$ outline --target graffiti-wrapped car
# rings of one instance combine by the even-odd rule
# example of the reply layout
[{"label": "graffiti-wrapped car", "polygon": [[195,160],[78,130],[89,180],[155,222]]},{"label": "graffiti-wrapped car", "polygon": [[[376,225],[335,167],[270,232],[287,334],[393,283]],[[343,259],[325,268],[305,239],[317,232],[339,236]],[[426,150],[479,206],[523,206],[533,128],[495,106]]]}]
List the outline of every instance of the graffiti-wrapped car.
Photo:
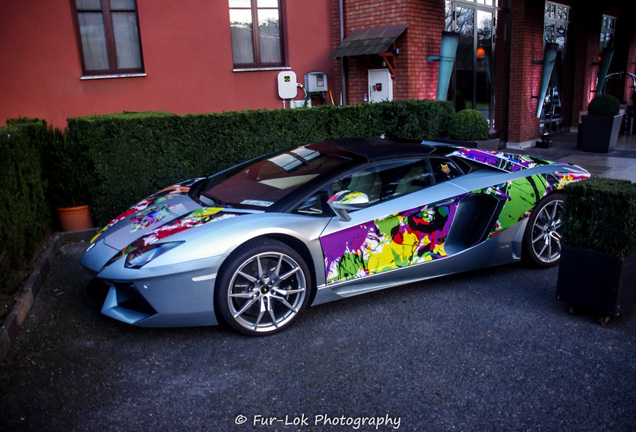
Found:
[{"label": "graffiti-wrapped car", "polygon": [[102,313],[129,324],[152,327],[214,325],[223,322],[240,332],[253,335],[274,333],[289,326],[306,307],[418,280],[523,260],[538,266],[551,266],[559,262],[561,251],[560,231],[564,197],[560,191],[569,183],[587,179],[590,173],[577,166],[520,155],[456,147],[430,142],[418,143],[396,142],[379,139],[344,139],[308,144],[258,158],[206,178],[176,184],[140,201],[101,230],[82,257],[82,264],[107,286]]}]

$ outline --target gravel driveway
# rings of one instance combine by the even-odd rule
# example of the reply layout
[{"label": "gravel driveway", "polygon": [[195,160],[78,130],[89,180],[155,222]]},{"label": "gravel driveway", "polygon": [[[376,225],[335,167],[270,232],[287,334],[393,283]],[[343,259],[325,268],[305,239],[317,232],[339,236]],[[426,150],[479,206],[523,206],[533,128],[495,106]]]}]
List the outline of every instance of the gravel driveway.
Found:
[{"label": "gravel driveway", "polygon": [[7,360],[0,366],[0,430],[13,431],[368,431],[490,431],[636,431],[636,312],[632,311],[601,326],[592,315],[568,315],[566,306],[555,300],[557,269],[533,270],[517,264],[407,285],[309,309],[289,331],[263,338],[246,338],[219,327],[175,329],[140,329],[105,318],[85,291],[91,277],[78,264],[85,244],[63,244],[52,270]]}]

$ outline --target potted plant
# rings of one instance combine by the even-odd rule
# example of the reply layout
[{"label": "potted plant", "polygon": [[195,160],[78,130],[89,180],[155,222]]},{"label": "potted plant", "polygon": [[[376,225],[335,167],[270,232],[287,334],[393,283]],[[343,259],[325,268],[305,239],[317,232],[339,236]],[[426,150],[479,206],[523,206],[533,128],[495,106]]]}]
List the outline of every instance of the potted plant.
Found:
[{"label": "potted plant", "polygon": [[586,151],[601,153],[606,153],[615,149],[617,140],[620,130],[622,116],[620,113],[620,103],[618,99],[612,95],[602,94],[594,97],[588,106],[588,114],[581,117],[581,122],[578,133],[579,147]]},{"label": "potted plant", "polygon": [[599,178],[594,178],[587,181],[574,183],[563,189],[565,197],[564,232],[562,253],[557,282],[557,299],[568,304],[572,312],[578,308],[594,311],[602,316],[603,322],[626,311],[636,303],[636,207],[636,184],[628,181]]},{"label": "potted plant", "polygon": [[53,140],[44,149],[44,162],[47,185],[47,194],[49,201],[55,208],[57,212],[61,230],[65,232],[70,231],[75,231],[93,228],[89,204],[90,192],[94,182],[93,170],[88,153],[88,149],[80,144],[75,140],[69,139],[68,135],[55,128]]},{"label": "potted plant", "polygon": [[499,146],[499,139],[489,139],[489,127],[487,119],[480,111],[472,109],[465,109],[455,113],[450,121],[448,129],[450,139],[443,139],[442,142],[459,145],[466,147],[475,147],[484,148],[490,150],[498,150]]}]

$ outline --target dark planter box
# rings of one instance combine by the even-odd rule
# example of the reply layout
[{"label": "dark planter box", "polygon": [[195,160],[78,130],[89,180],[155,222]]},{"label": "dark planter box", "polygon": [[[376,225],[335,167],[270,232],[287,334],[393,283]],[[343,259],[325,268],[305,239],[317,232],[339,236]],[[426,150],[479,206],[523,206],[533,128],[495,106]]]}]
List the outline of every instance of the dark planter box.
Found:
[{"label": "dark planter box", "polygon": [[558,272],[557,289],[556,298],[572,306],[596,312],[605,317],[616,316],[628,310],[636,304],[636,253],[626,257],[619,257],[605,254],[588,249],[581,248],[564,244]]},{"label": "dark planter box", "polygon": [[615,149],[622,121],[622,115],[610,116],[582,115],[581,119],[582,123],[579,126],[579,144],[582,149],[589,152],[606,153]]}]

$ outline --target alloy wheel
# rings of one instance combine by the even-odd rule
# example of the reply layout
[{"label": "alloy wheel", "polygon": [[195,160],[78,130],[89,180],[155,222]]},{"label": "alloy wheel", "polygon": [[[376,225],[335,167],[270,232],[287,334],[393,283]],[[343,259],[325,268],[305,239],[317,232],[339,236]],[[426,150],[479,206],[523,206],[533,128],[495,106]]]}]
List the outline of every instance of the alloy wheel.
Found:
[{"label": "alloy wheel", "polygon": [[271,251],[257,254],[250,257],[237,268],[231,279],[227,293],[227,304],[231,315],[234,321],[249,332],[266,333],[278,330],[290,322],[301,310],[307,294],[307,280],[302,268],[290,255],[276,251]]},{"label": "alloy wheel", "polygon": [[550,264],[559,260],[561,255],[561,233],[562,219],[564,207],[563,200],[556,199],[551,201],[547,202],[545,206],[541,207],[532,227],[531,242],[532,249],[535,256],[538,260],[546,264]]}]

